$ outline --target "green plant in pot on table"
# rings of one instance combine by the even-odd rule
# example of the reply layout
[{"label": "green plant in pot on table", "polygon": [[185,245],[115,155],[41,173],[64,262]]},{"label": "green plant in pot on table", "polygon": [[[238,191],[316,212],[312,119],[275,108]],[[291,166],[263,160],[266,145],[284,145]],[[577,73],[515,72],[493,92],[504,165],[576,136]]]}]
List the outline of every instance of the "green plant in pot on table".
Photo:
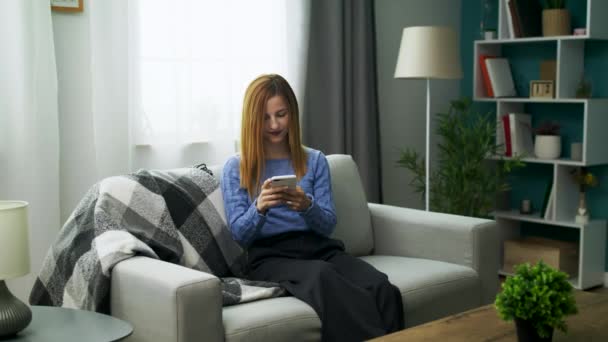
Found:
[{"label": "green plant in pot on table", "polygon": [[[437,117],[438,153],[438,164],[430,175],[430,209],[434,211],[476,217],[488,217],[493,208],[497,195],[510,189],[505,177],[514,169],[525,166],[521,159],[500,160],[494,165],[487,157],[500,155],[501,146],[496,144],[496,122],[491,118],[496,116],[492,113],[481,114],[473,110],[471,101],[468,97],[463,99],[451,101],[451,105],[447,113],[437,113]],[[415,151],[409,148],[401,151],[397,166],[408,168],[414,175],[410,183],[415,191],[425,195],[425,160]]]},{"label": "green plant in pot on table", "polygon": [[517,265],[515,274],[507,278],[502,287],[502,292],[497,295],[495,305],[501,318],[507,321],[515,320],[519,341],[551,341],[554,328],[567,332],[567,326],[565,322],[565,316],[577,313],[576,303],[574,298],[572,285],[568,281],[568,277],[566,273],[553,269],[541,261],[532,267],[529,263]]}]

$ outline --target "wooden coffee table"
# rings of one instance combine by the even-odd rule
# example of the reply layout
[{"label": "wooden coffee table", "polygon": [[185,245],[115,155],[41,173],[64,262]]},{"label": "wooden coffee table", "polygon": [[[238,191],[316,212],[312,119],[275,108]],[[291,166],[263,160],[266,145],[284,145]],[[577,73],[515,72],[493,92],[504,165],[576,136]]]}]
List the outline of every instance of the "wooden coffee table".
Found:
[{"label": "wooden coffee table", "polygon": [[[372,340],[379,342],[417,341],[518,341],[513,321],[507,323],[500,318],[494,306],[490,304],[485,306],[411,328],[407,329]],[[575,296],[579,313],[566,319],[569,330],[568,334],[558,331],[554,332],[553,341],[608,341],[608,295],[576,291]]]}]

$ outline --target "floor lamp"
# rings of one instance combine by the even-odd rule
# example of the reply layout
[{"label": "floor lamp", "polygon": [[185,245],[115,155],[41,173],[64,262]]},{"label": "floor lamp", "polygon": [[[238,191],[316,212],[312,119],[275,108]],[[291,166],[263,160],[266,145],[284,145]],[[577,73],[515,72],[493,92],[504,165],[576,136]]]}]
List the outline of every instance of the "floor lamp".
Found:
[{"label": "floor lamp", "polygon": [[425,209],[429,212],[430,183],[430,79],[457,79],[462,78],[458,38],[454,30],[448,27],[432,26],[404,27],[394,78],[426,79],[426,154],[425,158],[426,164],[425,173],[426,177],[425,184]]}]

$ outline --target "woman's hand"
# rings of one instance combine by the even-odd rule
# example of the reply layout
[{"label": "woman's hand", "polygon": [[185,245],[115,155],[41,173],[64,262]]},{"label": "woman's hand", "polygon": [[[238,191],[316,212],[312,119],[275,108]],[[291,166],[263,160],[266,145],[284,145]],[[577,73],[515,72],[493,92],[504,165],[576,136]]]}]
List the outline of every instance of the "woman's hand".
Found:
[{"label": "woman's hand", "polygon": [[256,207],[259,213],[265,214],[269,208],[277,206],[285,202],[283,199],[284,195],[283,191],[288,187],[271,187],[271,179],[269,178],[262,184],[261,191],[257,199]]},{"label": "woman's hand", "polygon": [[283,198],[285,203],[293,210],[302,212],[308,209],[312,203],[310,199],[302,189],[300,186],[297,186],[296,189],[287,189],[283,190]]}]

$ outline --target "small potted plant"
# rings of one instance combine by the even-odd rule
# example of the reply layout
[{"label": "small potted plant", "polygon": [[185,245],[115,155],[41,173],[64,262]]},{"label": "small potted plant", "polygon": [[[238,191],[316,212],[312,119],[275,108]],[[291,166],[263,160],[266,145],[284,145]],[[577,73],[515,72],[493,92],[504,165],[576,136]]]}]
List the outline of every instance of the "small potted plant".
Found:
[{"label": "small potted plant", "polygon": [[554,328],[567,332],[565,316],[577,313],[572,286],[568,281],[568,277],[566,273],[553,269],[540,261],[532,267],[529,263],[517,265],[514,275],[507,278],[502,287],[502,291],[497,296],[495,305],[501,318],[507,321],[514,320],[516,325],[518,341],[551,341]]},{"label": "small potted plant", "polygon": [[534,151],[537,158],[544,159],[557,159],[561,153],[561,138],[559,135],[560,126],[556,123],[552,122],[545,122],[535,129],[536,136],[535,139]]},{"label": "small potted plant", "polygon": [[599,184],[598,178],[586,169],[586,168],[583,167],[572,170],[572,174],[574,182],[578,185],[579,189],[579,202],[575,218],[575,223],[586,224],[589,222],[589,218],[590,214],[586,204],[586,191],[590,188],[598,186]]},{"label": "small potted plant", "polygon": [[569,35],[571,34],[570,23],[570,12],[565,8],[566,0],[545,0],[542,13],[542,24],[543,36],[552,36]]},{"label": "small potted plant", "polygon": [[591,98],[592,94],[592,87],[591,82],[584,77],[581,77],[581,80],[580,80],[576,90],[576,95],[575,93],[576,98]]}]

